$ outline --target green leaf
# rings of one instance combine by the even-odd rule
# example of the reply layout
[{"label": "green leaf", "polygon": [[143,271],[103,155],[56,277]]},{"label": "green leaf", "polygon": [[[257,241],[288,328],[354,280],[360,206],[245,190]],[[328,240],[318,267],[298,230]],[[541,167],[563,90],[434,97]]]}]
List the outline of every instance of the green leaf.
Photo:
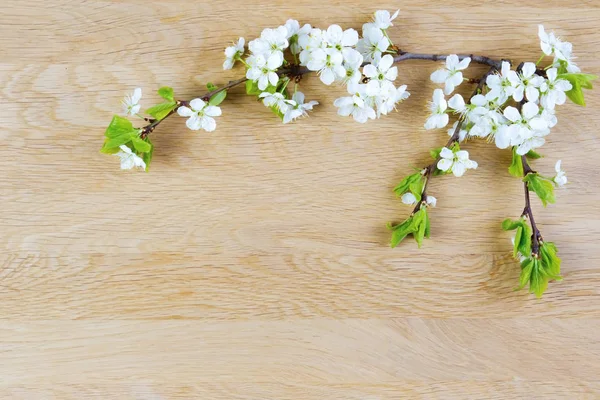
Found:
[{"label": "green leaf", "polygon": [[206,84],[208,91],[213,91],[217,89],[217,86],[210,82]]},{"label": "green leaf", "polygon": [[560,274],[561,259],[557,255],[557,249],[553,242],[545,242],[540,245],[540,259],[542,263],[542,268],[545,274],[551,279],[561,279]]},{"label": "green leaf", "polygon": [[427,213],[426,216],[426,220],[425,235],[424,233],[425,238],[430,238],[430,219]]},{"label": "green leaf", "polygon": [[[592,81],[598,78],[596,75],[579,73],[562,73],[558,75],[558,79],[565,79],[569,81],[572,85],[572,89],[566,93],[567,97],[574,103],[580,105],[585,106],[585,101],[583,91],[583,89],[593,89]],[[561,64],[561,69],[565,68]],[[561,61],[561,63],[565,61]]]},{"label": "green leaf", "polygon": [[146,113],[152,116],[157,120],[161,120],[164,118],[176,107],[177,103],[175,102],[165,102],[167,103],[162,103],[154,106],[146,110]]},{"label": "green leaf", "polygon": [[125,132],[118,136],[107,138],[106,139],[101,150],[102,153],[109,154],[113,154],[119,151],[119,146],[129,143],[133,138],[138,138],[138,131],[131,131],[129,132]]},{"label": "green leaf", "polygon": [[147,142],[139,137],[135,136],[131,140],[136,151],[140,153],[145,153],[150,151],[152,147],[150,143]]},{"label": "green leaf", "polygon": [[527,158],[532,159],[538,159],[542,157],[542,155],[533,150],[530,150],[526,155]]},{"label": "green leaf", "polygon": [[505,219],[502,223],[502,229],[505,231],[513,230],[519,228],[517,227],[522,227],[526,224],[522,218],[518,220]]},{"label": "green leaf", "polygon": [[408,234],[412,232],[411,227],[412,229],[412,223],[413,217],[411,216],[399,225],[392,226],[391,224],[388,224],[388,229],[392,230],[391,247],[394,248],[400,244]]},{"label": "green leaf", "polygon": [[130,120],[126,118],[115,115],[111,121],[105,132],[105,136],[109,138],[114,138],[120,136],[124,134],[134,132],[138,132],[133,126]]},{"label": "green leaf", "polygon": [[159,97],[160,95],[163,99],[167,100],[172,103],[175,103],[174,94],[174,90],[170,87],[161,87],[158,91]]},{"label": "green leaf", "polygon": [[[424,179],[419,179],[410,183],[409,187],[409,191],[415,196],[417,202],[421,201],[421,195],[423,191],[424,185]],[[423,176],[419,173],[419,175]]]},{"label": "green leaf", "polygon": [[150,164],[152,160],[154,147],[150,140],[148,136],[144,139],[150,146],[150,150],[146,152],[142,155],[142,158],[146,165],[146,169],[144,170],[148,171],[149,169]]},{"label": "green leaf", "polygon": [[513,257],[517,258],[516,257],[519,252],[519,247],[523,233],[523,228],[524,227],[521,226],[517,227],[515,235],[514,244]]},{"label": "green leaf", "polygon": [[541,200],[544,206],[547,206],[548,203],[555,203],[554,188],[552,181],[543,177],[536,173],[528,173],[522,180],[527,183],[529,190],[534,191],[538,196]]},{"label": "green leaf", "polygon": [[519,281],[519,285],[518,289],[521,289],[525,287],[530,281],[531,275],[533,268],[534,264],[534,260],[530,258],[526,258],[521,264],[521,272]]},{"label": "green leaf", "polygon": [[440,148],[435,148],[430,150],[430,156],[435,160],[437,160],[438,159],[440,154],[442,150],[442,147],[438,147]]},{"label": "green leaf", "polygon": [[530,278],[530,287],[529,285],[530,292],[535,294],[537,298],[541,298],[543,294],[546,290],[548,285],[548,279],[540,269],[540,262],[537,258],[533,260],[533,265]]},{"label": "green leaf", "polygon": [[522,160],[520,155],[518,155],[516,151],[517,149],[518,148],[514,147],[512,149],[512,160],[511,164],[508,169],[509,172],[512,176],[517,177],[523,177],[524,173],[523,165]]},{"label": "green leaf", "polygon": [[248,80],[245,85],[246,85],[246,93],[249,95],[260,95],[263,91],[258,88],[258,84],[256,81]]},{"label": "green leaf", "polygon": [[[411,190],[411,184],[414,189],[418,189],[415,183],[423,180],[423,176],[420,171],[405,177],[393,190],[398,197],[399,197]],[[417,196],[415,195],[420,200],[420,191]]]},{"label": "green leaf", "polygon": [[413,231],[414,229],[413,235],[417,243],[419,248],[421,248],[425,234],[427,223],[427,207],[423,207],[418,211],[416,212],[413,218]]},{"label": "green leaf", "polygon": [[222,103],[225,99],[227,95],[227,91],[226,90],[222,90],[211,97],[209,101],[209,105],[216,106],[217,106]]}]

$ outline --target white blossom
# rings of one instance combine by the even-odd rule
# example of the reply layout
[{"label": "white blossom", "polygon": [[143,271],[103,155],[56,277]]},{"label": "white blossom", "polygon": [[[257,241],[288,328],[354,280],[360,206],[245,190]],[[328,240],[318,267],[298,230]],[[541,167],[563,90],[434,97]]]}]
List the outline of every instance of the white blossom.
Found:
[{"label": "white blossom", "polygon": [[134,153],[132,151],[129,147],[125,145],[118,146],[121,150],[113,155],[120,157],[121,169],[131,169],[135,167],[142,168],[140,169],[145,169],[146,165],[142,158],[141,158]]},{"label": "white blossom", "polygon": [[570,54],[571,44],[567,42],[562,42],[559,38],[555,36],[554,32],[546,33],[543,25],[538,25],[538,35],[540,39],[540,43],[542,51],[545,55],[555,55],[558,59],[565,60],[567,59],[567,54],[562,51],[567,50]]},{"label": "white blossom", "polygon": [[259,98],[263,99],[263,104],[268,107],[273,107],[285,114],[288,110],[296,104],[294,101],[286,99],[282,93],[277,92],[273,93],[268,92],[264,92],[259,95]]},{"label": "white blossom", "polygon": [[558,186],[564,186],[568,181],[567,177],[565,173],[566,172],[561,169],[561,160],[558,160],[555,165],[555,168],[556,174],[553,180]]},{"label": "white blossom", "polygon": [[[505,125],[507,121],[505,117],[496,110],[488,110],[488,112],[480,116],[469,131],[469,135],[475,137],[479,137],[484,138],[490,135],[494,137],[502,130]],[[502,139],[496,139],[497,141]]]},{"label": "white blossom", "polygon": [[263,30],[260,37],[249,42],[249,49],[255,56],[262,55],[265,59],[269,59],[271,56],[276,55],[283,60],[283,52],[289,45],[287,38],[287,29],[285,26],[281,26],[275,29],[267,28]]},{"label": "white blossom", "polygon": [[338,107],[338,114],[342,116],[353,116],[354,120],[360,123],[366,123],[368,119],[376,119],[376,114],[375,110],[369,102],[370,95],[367,92],[367,85],[361,84],[349,84],[347,88],[351,96],[343,97],[339,98],[334,101],[334,106]]},{"label": "white blossom", "polygon": [[445,61],[445,67],[436,71],[431,74],[430,78],[434,83],[445,84],[444,94],[448,95],[452,93],[456,87],[460,85],[463,81],[463,75],[461,71],[465,69],[469,66],[471,59],[467,57],[460,61],[457,55],[453,54],[447,57]]},{"label": "white blossom", "polygon": [[437,168],[444,172],[450,170],[457,178],[463,175],[467,169],[476,169],[478,165],[477,162],[470,160],[468,152],[464,150],[459,150],[454,152],[446,147],[441,149],[440,155],[441,159],[437,162]]},{"label": "white blossom", "polygon": [[387,54],[382,57],[378,60],[373,61],[373,63],[364,66],[363,70],[363,74],[368,78],[372,80],[382,81],[386,80],[392,82],[397,78],[398,72],[396,65],[392,67],[394,60],[391,55]]},{"label": "white blossom", "polygon": [[261,90],[265,90],[269,85],[276,86],[279,80],[279,77],[276,71],[283,63],[283,57],[282,53],[274,53],[267,59],[262,55],[252,56],[247,59],[247,62],[250,67],[246,73],[246,78],[258,82],[258,88]]},{"label": "white blossom", "polygon": [[128,116],[132,116],[138,114],[140,110],[141,106],[139,103],[141,99],[142,95],[142,89],[137,87],[131,95],[126,95],[122,102],[124,114]]},{"label": "white blossom", "polygon": [[387,50],[390,44],[389,39],[384,34],[382,30],[375,27],[363,28],[363,37],[357,42],[356,49],[363,55],[365,62],[370,62],[381,57],[383,53]]},{"label": "white blossom", "polygon": [[308,69],[314,71],[318,71],[320,79],[325,85],[330,85],[337,79],[342,79],[346,74],[346,69],[342,66],[343,60],[343,56],[341,52],[331,48],[325,49],[317,49],[312,52],[310,61],[306,64]]},{"label": "white blossom", "polygon": [[426,195],[426,203],[427,205],[432,207],[436,207],[437,203],[437,199],[433,196],[429,195]]},{"label": "white blossom", "polygon": [[471,97],[469,104],[465,104],[464,98],[459,94],[455,94],[448,102],[448,106],[455,111],[454,112],[462,115],[464,119],[470,122],[477,122],[480,117],[489,111],[487,107],[488,102],[484,95],[479,94]]},{"label": "white blossom", "polygon": [[343,56],[345,51],[352,50],[352,47],[356,45],[359,39],[357,30],[352,29],[343,30],[340,26],[336,24],[329,26],[327,30],[323,32],[323,39],[329,48],[335,49],[337,51],[341,52]]},{"label": "white blossom", "polygon": [[289,18],[285,25],[287,32],[286,38],[288,39],[290,45],[290,49],[293,54],[299,54],[301,50],[300,37],[304,37],[308,35],[312,28],[310,24],[306,24],[301,27],[298,21]]},{"label": "white blossom", "polygon": [[572,54],[572,43],[561,41],[553,32],[547,33],[545,31],[543,25],[538,25],[538,34],[542,51],[546,55],[554,55],[553,67],[559,67],[561,61],[566,63],[568,73],[577,73],[581,72],[580,68],[575,64],[573,55]]},{"label": "white blossom", "polygon": [[374,20],[373,25],[379,29],[384,30],[388,29],[389,27],[393,25],[392,21],[398,17],[399,11],[398,9],[393,15],[390,15],[390,12],[386,10],[379,10],[374,13]]},{"label": "white blossom", "polygon": [[539,113],[539,109],[538,105],[532,102],[527,102],[522,107],[521,114],[515,107],[509,106],[504,109],[504,115],[512,124],[508,133],[506,133],[510,139],[510,144],[518,146],[516,151],[518,155],[523,155],[531,150],[542,146],[545,142],[544,138],[549,132],[548,123]]},{"label": "white blossom", "polygon": [[302,116],[306,116],[308,115],[307,111],[312,110],[314,106],[320,104],[316,101],[309,101],[308,103],[304,103],[305,95],[301,92],[297,91],[292,97],[292,102],[285,112],[284,114],[283,123],[286,124]]},{"label": "white blossom", "polygon": [[298,42],[300,46],[301,50],[299,57],[301,64],[302,65],[306,66],[311,59],[311,53],[317,49],[324,49],[327,45],[323,39],[323,31],[317,28],[312,28],[309,33],[299,36]]},{"label": "white blossom", "polygon": [[489,99],[498,99],[498,103],[505,103],[515,90],[510,78],[514,73],[516,78],[516,72],[510,70],[510,63],[503,60],[500,73],[488,75],[486,79],[486,84],[490,91],[485,95]]},{"label": "white blossom", "polygon": [[433,93],[432,101],[430,104],[430,109],[432,113],[425,123],[424,128],[428,130],[445,127],[449,121],[449,117],[446,112],[447,108],[447,103],[445,99],[443,91],[440,89],[435,89]]},{"label": "white blossom", "polygon": [[181,116],[185,117],[189,117],[186,122],[187,127],[192,130],[197,130],[202,129],[208,132],[214,131],[216,127],[216,120],[213,118],[222,114],[220,107],[210,105],[201,99],[197,98],[189,101],[189,107],[185,106],[181,106],[177,109],[177,113]]},{"label": "white blossom", "polygon": [[565,103],[566,99],[566,92],[572,89],[572,84],[566,80],[557,78],[558,73],[556,68],[547,69],[547,79],[542,84],[540,88],[542,94],[540,102],[544,108],[554,109],[556,105],[561,105]]},{"label": "white blossom", "polygon": [[361,81],[362,75],[360,71],[360,67],[362,66],[364,58],[358,51],[354,50],[350,51],[347,51],[344,57],[343,67],[346,71],[345,77],[343,79],[344,83],[348,84],[352,83],[357,84]]},{"label": "white blossom", "polygon": [[381,114],[386,115],[390,112],[395,109],[396,104],[403,101],[411,95],[407,90],[407,85],[402,85],[397,88],[388,81],[380,83],[379,94],[374,98],[377,109],[378,118]]},{"label": "white blossom", "polygon": [[410,192],[409,192],[402,194],[401,199],[402,203],[409,205],[413,205],[417,203],[417,200],[414,194]]},{"label": "white blossom", "polygon": [[225,54],[226,58],[223,64],[223,69],[226,70],[232,69],[234,64],[236,60],[244,54],[245,48],[245,40],[243,37],[239,37],[238,42],[231,46],[227,47],[225,50]]},{"label": "white blossom", "polygon": [[512,96],[515,101],[519,102],[523,100],[524,94],[529,102],[536,102],[539,97],[539,88],[545,80],[542,77],[535,74],[536,70],[536,64],[528,62],[523,65],[521,74],[509,73],[509,79],[514,88]]}]

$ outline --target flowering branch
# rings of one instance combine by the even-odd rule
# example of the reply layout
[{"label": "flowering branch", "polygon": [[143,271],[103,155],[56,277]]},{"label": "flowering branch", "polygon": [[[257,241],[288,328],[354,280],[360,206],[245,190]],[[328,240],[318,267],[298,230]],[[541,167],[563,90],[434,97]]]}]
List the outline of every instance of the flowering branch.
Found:
[{"label": "flowering branch", "polygon": [[[427,166],[421,171],[425,181],[421,197],[422,201],[417,203],[412,214],[418,212],[423,207],[436,202],[436,200],[430,201],[428,203],[427,188],[437,165],[442,158],[441,154],[434,159],[434,161]],[[465,120],[461,118],[458,122],[450,138],[444,147],[447,148],[451,148],[455,143],[459,142],[461,129]],[[480,93],[487,77],[498,69],[495,64],[477,81],[478,84],[471,97],[472,98]],[[481,59],[485,59],[492,63],[495,63],[495,61],[485,57]],[[463,59],[467,57],[463,55]]]},{"label": "flowering branch", "polygon": [[[321,30],[291,19],[275,29],[265,28],[259,37],[247,43],[243,37],[225,49],[224,69],[231,69],[238,63],[244,66],[245,76],[220,87],[208,82],[206,93],[188,101],[176,100],[173,88],[163,87],[157,91],[164,101],[145,110],[145,115],[140,114],[141,88],[123,100],[125,117],[140,117],[145,125],[138,129],[128,118],[114,116],[105,132],[105,140],[101,152],[119,156],[122,169],[149,169],[154,148],[149,135],[166,119],[175,114],[187,118],[186,125],[190,130],[211,132],[216,129],[216,118],[222,115],[221,105],[230,89],[245,83],[245,93],[258,99],[286,124],[306,115],[319,103],[305,100],[304,94],[297,89],[303,75],[314,71],[324,85],[340,84],[348,94],[333,101],[338,114],[362,123],[387,115],[410,96],[406,85],[395,86],[399,68],[393,64],[409,60],[425,60],[444,63],[442,67],[431,74],[430,80],[444,86],[434,90],[430,105],[431,113],[424,125],[425,130],[442,129],[449,124],[451,115],[457,116],[446,146],[431,150],[432,163],[403,179],[394,190],[404,203],[416,206],[403,223],[388,226],[392,231],[391,246],[395,247],[411,234],[421,247],[424,238],[431,236],[428,208],[436,205],[437,199],[429,193],[429,183],[434,175],[452,174],[457,177],[478,166],[461,147],[463,141],[483,138],[502,149],[511,149],[513,156],[508,172],[524,181],[525,207],[519,220],[504,220],[502,229],[515,231],[513,256],[521,261],[520,288],[529,285],[529,290],[539,296],[545,291],[549,280],[560,280],[560,261],[555,244],[543,240],[533,218],[530,195],[534,191],[544,205],[555,202],[554,186],[561,186],[568,182],[559,160],[555,165],[556,175],[552,178],[542,176],[530,167],[528,160],[542,157],[535,151],[545,144],[545,137],[557,123],[555,108],[569,100],[578,105],[585,105],[583,89],[590,89],[596,76],[582,73],[574,61],[571,44],[559,39],[540,25],[538,34],[543,55],[536,63],[525,62],[512,71],[510,61],[471,54],[433,54],[405,52],[392,43],[388,32],[399,14],[381,10],[374,13],[372,21],[363,25],[361,35],[355,30],[333,25]],[[491,69],[478,80],[463,75],[471,63],[486,65]],[[463,82],[477,84],[475,91],[466,101],[458,93],[447,99]],[[546,56],[553,56],[553,62],[545,66],[540,65]]]}]

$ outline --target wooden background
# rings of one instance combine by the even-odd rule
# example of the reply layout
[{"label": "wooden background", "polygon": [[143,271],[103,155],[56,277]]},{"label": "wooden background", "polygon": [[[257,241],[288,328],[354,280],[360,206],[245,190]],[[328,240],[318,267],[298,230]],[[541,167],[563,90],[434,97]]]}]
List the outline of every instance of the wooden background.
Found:
[{"label": "wooden background", "polygon": [[[557,193],[557,203],[544,210],[536,199],[535,212],[545,238],[558,244],[563,261],[564,282],[552,284],[542,301],[514,290],[520,270],[511,257],[509,235],[499,229],[503,217],[517,217],[523,208],[522,183],[508,175],[509,154],[480,141],[467,146],[480,168],[460,178],[435,178],[430,189],[439,201],[432,213],[432,237],[420,250],[410,241],[392,251],[384,223],[404,219],[410,209],[394,198],[391,189],[411,168],[428,162],[428,150],[447,141],[446,131],[425,132],[422,127],[433,86],[427,77],[438,65],[413,61],[400,65],[399,83],[407,83],[412,96],[397,113],[363,126],[337,116],[332,102],[344,89],[325,87],[312,75],[301,83],[307,97],[323,103],[308,118],[286,127],[239,88],[230,93],[214,133],[187,131],[182,118],[173,117],[153,134],[156,149],[151,173],[119,171],[118,158],[99,154],[105,128],[125,92],[142,86],[144,107],[158,101],[155,89],[170,84],[184,100],[204,92],[206,82],[222,83],[243,75],[242,69],[222,72],[223,48],[239,36],[256,37],[263,27],[281,25],[290,16],[323,28],[333,23],[358,29],[375,9],[402,9],[391,36],[403,50],[429,52],[470,52],[517,61],[538,59],[537,23],[542,23],[572,42],[584,72],[599,73],[599,1],[404,1],[373,4],[363,1],[130,1],[3,0],[0,19],[0,399],[286,399],[311,400],[600,398],[600,236],[598,111],[600,92],[587,93],[588,107],[560,106],[558,124],[534,167],[550,176],[555,160],[562,159],[571,184]],[[476,78],[483,69],[473,68],[468,75]]]}]

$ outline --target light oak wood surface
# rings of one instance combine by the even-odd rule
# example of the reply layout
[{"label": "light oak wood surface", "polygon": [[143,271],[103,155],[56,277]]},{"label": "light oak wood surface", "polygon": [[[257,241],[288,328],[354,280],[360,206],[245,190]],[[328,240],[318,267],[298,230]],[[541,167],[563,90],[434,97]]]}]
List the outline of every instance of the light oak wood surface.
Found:
[{"label": "light oak wood surface", "polygon": [[[410,61],[399,65],[399,83],[406,83],[412,95],[394,114],[361,126],[337,115],[332,101],[344,93],[342,87],[325,88],[313,74],[300,82],[304,93],[321,103],[309,118],[284,126],[268,110],[237,88],[228,95],[215,133],[190,132],[179,117],[170,118],[152,134],[156,149],[150,173],[120,171],[117,158],[100,154],[103,132],[125,93],[140,85],[145,107],[157,102],[156,88],[169,84],[184,100],[204,92],[207,81],[221,84],[241,76],[244,70],[222,71],[223,48],[239,36],[255,38],[264,27],[281,25],[289,16],[322,28],[334,23],[359,29],[375,9],[402,10],[389,35],[401,49],[418,52],[463,52],[535,62],[540,54],[536,25],[541,22],[571,42],[584,72],[600,73],[599,1],[407,1],[372,3],[361,1],[129,1],[3,0],[0,17],[0,399],[386,400],[390,399],[600,399],[600,317],[599,92],[587,92],[587,109],[569,104],[558,109],[559,121],[534,168],[551,176],[555,160],[562,159],[570,184],[557,192],[557,204],[544,208],[535,200],[534,211],[544,237],[559,245],[565,281],[552,284],[541,301],[522,291],[514,292],[520,269],[511,257],[510,235],[500,230],[501,219],[518,216],[523,208],[522,183],[507,174],[510,154],[484,142],[470,142],[466,148],[481,167],[460,178],[436,177],[429,188],[439,204],[431,213],[433,237],[419,250],[411,240],[391,250],[386,222],[403,220],[411,210],[392,195],[392,188],[404,175],[428,162],[428,150],[446,142],[446,131],[423,131],[427,103],[435,86],[428,79],[436,63]],[[466,75],[475,78],[485,69],[475,66]],[[467,94],[473,89],[466,83],[459,92]]]}]

